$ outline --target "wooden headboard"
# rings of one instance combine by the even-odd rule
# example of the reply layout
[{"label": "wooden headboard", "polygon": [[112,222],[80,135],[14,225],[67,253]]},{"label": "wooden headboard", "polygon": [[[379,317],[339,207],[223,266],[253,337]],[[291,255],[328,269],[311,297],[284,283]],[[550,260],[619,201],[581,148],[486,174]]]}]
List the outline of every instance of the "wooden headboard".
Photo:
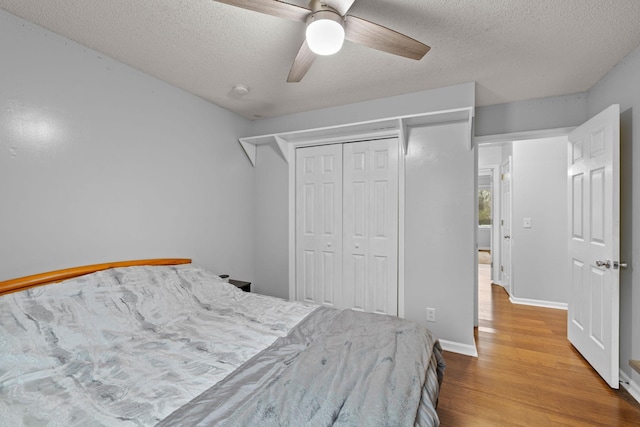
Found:
[{"label": "wooden headboard", "polygon": [[0,295],[23,290],[29,288],[49,284],[76,277],[111,268],[122,267],[150,265],[175,265],[192,263],[191,259],[183,258],[159,258],[157,259],[122,261],[76,267],[32,275],[0,282]]}]

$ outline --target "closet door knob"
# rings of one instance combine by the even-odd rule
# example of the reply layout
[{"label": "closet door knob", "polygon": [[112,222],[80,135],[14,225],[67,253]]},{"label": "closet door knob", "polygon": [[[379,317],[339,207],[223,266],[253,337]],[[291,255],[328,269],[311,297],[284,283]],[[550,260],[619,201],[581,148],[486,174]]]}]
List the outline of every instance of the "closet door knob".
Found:
[{"label": "closet door knob", "polygon": [[331,247],[332,246],[332,242],[327,242],[327,247]]},{"label": "closet door knob", "polygon": [[359,248],[360,246],[360,244],[359,243],[355,243],[355,248]]}]

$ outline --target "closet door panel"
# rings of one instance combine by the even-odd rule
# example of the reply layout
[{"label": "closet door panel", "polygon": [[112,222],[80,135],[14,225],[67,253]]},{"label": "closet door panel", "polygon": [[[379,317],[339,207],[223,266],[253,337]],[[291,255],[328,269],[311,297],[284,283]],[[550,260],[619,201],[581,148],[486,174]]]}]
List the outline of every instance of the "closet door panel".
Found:
[{"label": "closet door panel", "polygon": [[344,232],[343,240],[344,264],[343,291],[346,307],[358,310],[397,315],[398,197],[398,153],[399,147],[397,138],[344,144],[343,148],[344,164],[343,182],[344,200],[343,216]]},{"label": "closet door panel", "polygon": [[375,272],[373,288],[372,301],[372,312],[385,313],[390,309],[386,308],[388,303],[387,298],[388,285],[387,281],[389,276],[389,263],[388,257],[380,256],[373,256],[373,269]]},{"label": "closet door panel", "polygon": [[301,269],[301,274],[303,278],[301,291],[302,291],[300,300],[313,302],[315,299],[315,264],[316,250],[305,250],[302,254],[301,260],[302,264]]},{"label": "closet door panel", "polygon": [[296,149],[296,295],[298,300],[313,302],[330,306],[341,307],[342,263],[342,151],[339,145],[316,146]]},{"label": "closet door panel", "polygon": [[[365,311],[366,277],[367,276],[365,268],[366,264],[365,256],[361,254],[352,254],[351,262],[347,262],[347,268],[351,267],[353,268],[352,275],[348,279],[353,281],[350,282],[350,286],[344,287],[343,285],[345,308],[350,308],[359,311]],[[348,274],[344,276],[349,276]]]}]

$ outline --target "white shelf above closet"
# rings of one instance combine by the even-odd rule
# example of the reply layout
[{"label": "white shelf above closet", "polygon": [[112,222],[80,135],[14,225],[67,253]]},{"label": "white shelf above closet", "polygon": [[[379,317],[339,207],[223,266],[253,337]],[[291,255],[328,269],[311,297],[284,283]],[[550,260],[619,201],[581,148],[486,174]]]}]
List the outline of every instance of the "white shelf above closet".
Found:
[{"label": "white shelf above closet", "polygon": [[407,151],[409,132],[410,128],[457,122],[464,122],[468,123],[469,145],[468,149],[472,149],[472,122],[474,114],[474,107],[467,107],[456,109],[439,111],[406,116],[381,119],[363,122],[298,131],[239,138],[240,143],[254,167],[256,165],[258,145],[270,144],[275,143],[284,159],[289,163],[289,145],[303,146],[307,143],[312,146],[321,143],[344,142],[351,137],[359,140],[395,136],[400,138],[405,155]]}]

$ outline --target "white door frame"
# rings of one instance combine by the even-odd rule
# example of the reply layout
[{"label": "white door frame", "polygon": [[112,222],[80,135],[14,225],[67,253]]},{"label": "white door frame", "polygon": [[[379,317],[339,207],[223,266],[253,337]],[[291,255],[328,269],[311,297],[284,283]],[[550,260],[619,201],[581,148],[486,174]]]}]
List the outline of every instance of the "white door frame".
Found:
[{"label": "white door frame", "polygon": [[[289,174],[289,204],[288,208],[289,236],[289,300],[296,300],[296,289],[295,285],[296,279],[296,205],[295,201],[296,171],[295,150],[300,147],[329,144],[339,144],[362,141],[391,138],[400,138],[399,131],[395,129],[387,129],[382,131],[347,135],[337,138],[333,137],[328,139],[322,138],[287,143]],[[398,170],[398,276],[398,317],[404,318],[404,269],[405,258],[404,254],[405,240],[404,232],[405,202],[405,155],[402,144],[398,144],[399,153]]]},{"label": "white door frame", "polygon": [[[511,155],[502,163],[501,192],[500,225],[499,230],[499,244],[501,253],[501,257],[499,260],[500,268],[498,272],[498,284],[503,287],[511,298],[513,295],[514,284],[513,277],[514,277],[512,257],[513,253],[513,156]],[[509,241],[508,250],[506,247],[505,238],[505,212],[508,212],[508,225]],[[507,200],[505,194],[504,178],[508,175],[509,184],[509,196]],[[508,281],[504,279],[504,266],[507,265],[508,277]]]},{"label": "white door frame", "polygon": [[497,267],[496,269],[495,261],[499,259],[500,254],[499,235],[500,230],[498,224],[501,215],[500,213],[501,189],[500,182],[501,164],[488,164],[486,165],[478,166],[478,174],[482,176],[481,171],[489,171],[483,175],[491,175],[492,179],[491,185],[492,199],[492,226],[490,244],[490,248],[492,260],[491,266],[492,270],[492,280],[494,283],[498,283],[499,278],[496,274]]}]

